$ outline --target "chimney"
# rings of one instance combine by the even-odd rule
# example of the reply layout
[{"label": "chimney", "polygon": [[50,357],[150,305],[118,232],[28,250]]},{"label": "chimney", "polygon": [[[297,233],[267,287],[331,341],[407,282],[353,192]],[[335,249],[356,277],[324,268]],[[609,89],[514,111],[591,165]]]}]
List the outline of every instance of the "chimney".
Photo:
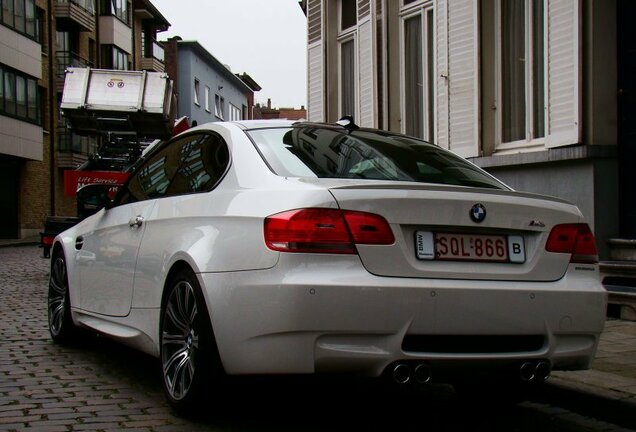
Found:
[{"label": "chimney", "polygon": [[267,103],[267,108],[270,109],[271,109],[271,98],[268,98]]}]

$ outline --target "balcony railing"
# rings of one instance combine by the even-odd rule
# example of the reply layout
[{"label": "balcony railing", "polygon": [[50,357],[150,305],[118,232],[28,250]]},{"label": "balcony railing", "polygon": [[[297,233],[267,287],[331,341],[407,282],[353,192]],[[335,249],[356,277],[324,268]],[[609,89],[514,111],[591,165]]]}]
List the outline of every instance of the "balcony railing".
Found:
[{"label": "balcony railing", "polygon": [[96,27],[95,12],[95,0],[57,0],[55,7],[55,15],[57,23],[57,29],[63,31],[73,31],[75,30],[93,32]]},{"label": "balcony railing", "polygon": [[158,43],[153,41],[152,46],[152,57],[163,62],[164,62],[165,58],[164,48],[159,44]]},{"label": "balcony railing", "polygon": [[142,50],[143,55],[142,60],[141,68],[144,70],[148,70],[160,72],[165,72],[165,53],[163,47],[159,44],[153,40],[150,44],[146,43],[144,39],[142,39],[143,43]]},{"label": "balcony railing", "polygon": [[56,1],[60,4],[73,4],[78,6],[90,13],[94,15],[96,11],[95,4],[95,0],[58,0]]},{"label": "balcony railing", "polygon": [[80,136],[72,132],[65,128],[59,128],[58,131],[59,144],[58,149],[60,153],[74,153],[87,156],[94,154],[97,149],[97,141],[95,137]]},{"label": "balcony railing", "polygon": [[64,169],[76,169],[81,165],[89,160],[89,157],[95,153],[98,147],[96,137],[85,137],[77,135],[65,128],[61,127],[58,130],[57,167]]},{"label": "balcony railing", "polygon": [[83,58],[76,53],[69,51],[56,51],[57,65],[57,77],[63,81],[65,76],[65,70],[69,67],[92,67],[93,63],[88,60]]}]

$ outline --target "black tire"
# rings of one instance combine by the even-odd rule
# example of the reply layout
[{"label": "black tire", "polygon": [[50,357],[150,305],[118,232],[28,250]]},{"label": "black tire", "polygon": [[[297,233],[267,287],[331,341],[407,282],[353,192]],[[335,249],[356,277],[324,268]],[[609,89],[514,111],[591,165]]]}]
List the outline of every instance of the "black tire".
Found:
[{"label": "black tire", "polygon": [[209,402],[211,393],[219,383],[222,371],[208,313],[197,278],[190,269],[179,271],[170,281],[164,297],[161,313],[160,344],[160,355],[163,386],[168,402],[177,413],[187,416],[199,415],[207,409],[200,410],[205,403]]},{"label": "black tire", "polygon": [[52,257],[49,281],[48,298],[48,324],[51,337],[54,342],[60,344],[68,344],[76,341],[78,336],[78,329],[72,321],[67,270],[64,256],[62,252],[57,250]]}]

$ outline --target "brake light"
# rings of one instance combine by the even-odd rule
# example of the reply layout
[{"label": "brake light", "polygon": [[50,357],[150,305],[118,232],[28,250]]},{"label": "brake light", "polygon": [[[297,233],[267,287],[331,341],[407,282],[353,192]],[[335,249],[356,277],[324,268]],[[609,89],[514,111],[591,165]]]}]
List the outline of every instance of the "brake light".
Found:
[{"label": "brake light", "polygon": [[598,263],[598,252],[596,247],[594,235],[587,224],[563,224],[555,226],[550,233],[546,245],[547,252],[564,253],[571,253],[570,263]]},{"label": "brake light", "polygon": [[54,237],[55,236],[49,235],[42,235],[41,238],[41,244],[48,247],[53,245]]},{"label": "brake light", "polygon": [[394,243],[394,236],[386,220],[381,216],[365,212],[343,211],[336,209],[310,208],[289,211],[266,217],[264,225],[264,236],[267,247],[275,251],[292,252],[349,254],[356,254],[355,244],[369,244],[384,245]]}]

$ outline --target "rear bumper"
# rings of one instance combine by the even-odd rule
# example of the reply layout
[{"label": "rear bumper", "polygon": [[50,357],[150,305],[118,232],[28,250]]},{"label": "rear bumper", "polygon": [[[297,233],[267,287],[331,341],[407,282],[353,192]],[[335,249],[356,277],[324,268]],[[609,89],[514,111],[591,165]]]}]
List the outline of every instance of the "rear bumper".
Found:
[{"label": "rear bumper", "polygon": [[[303,255],[282,254],[278,265],[268,270],[200,274],[220,353],[226,372],[230,374],[254,374],[336,372],[350,372],[367,376],[378,376],[395,361],[421,361],[441,368],[466,367],[470,365],[508,365],[528,359],[548,359],[556,370],[589,368],[604,326],[607,295],[595,274],[570,269],[564,278],[555,282],[535,282],[477,281],[380,277],[367,273],[356,256],[346,257],[313,256],[311,262]],[[429,343],[443,340],[452,335],[456,343]],[[473,339],[486,341],[473,343],[467,348],[464,342]],[[533,341],[525,346],[523,340]]]}]

